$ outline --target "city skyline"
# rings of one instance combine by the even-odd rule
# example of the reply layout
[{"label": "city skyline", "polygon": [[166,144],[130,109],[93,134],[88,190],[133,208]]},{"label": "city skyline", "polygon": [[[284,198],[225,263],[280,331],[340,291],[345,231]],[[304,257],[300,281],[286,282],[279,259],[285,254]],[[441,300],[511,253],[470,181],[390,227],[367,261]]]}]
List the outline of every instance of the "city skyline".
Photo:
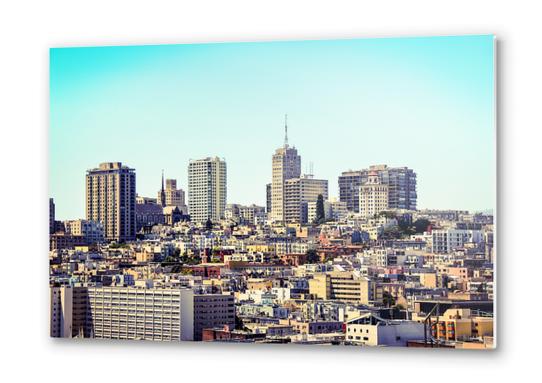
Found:
[{"label": "city skyline", "polygon": [[[82,48],[59,48],[51,50],[51,84],[50,195],[55,198],[57,216],[61,219],[84,217],[84,173],[100,162],[119,161],[136,170],[137,194],[154,198],[160,187],[162,168],[166,177],[177,179],[179,187],[187,192],[188,160],[216,156],[225,159],[228,166],[228,203],[265,205],[265,187],[271,180],[271,157],[284,140],[284,114],[288,112],[289,144],[296,147],[302,159],[302,173],[314,162],[314,177],[328,180],[330,197],[338,197],[338,177],[343,171],[364,169],[371,165],[408,166],[418,174],[418,208],[443,208],[473,210],[491,209],[494,204],[494,137],[493,36],[464,36],[402,39],[348,40]],[[246,174],[251,174],[251,182],[246,182]]]}]

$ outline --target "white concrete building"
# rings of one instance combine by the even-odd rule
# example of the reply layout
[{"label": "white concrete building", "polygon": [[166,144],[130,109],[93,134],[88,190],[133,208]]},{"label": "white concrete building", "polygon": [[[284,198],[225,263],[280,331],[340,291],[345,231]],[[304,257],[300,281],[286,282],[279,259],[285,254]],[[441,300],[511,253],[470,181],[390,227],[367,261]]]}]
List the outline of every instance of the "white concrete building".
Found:
[{"label": "white concrete building", "polygon": [[413,340],[424,340],[424,325],[418,322],[403,320],[385,320],[371,313],[368,313],[354,319],[350,320],[346,323],[346,328],[345,341],[367,346],[406,346],[407,342]]},{"label": "white concrete building", "polygon": [[389,186],[380,182],[379,176],[376,171],[371,171],[369,173],[367,182],[360,187],[359,200],[359,210],[361,216],[366,218],[373,217],[374,215],[386,210],[389,208],[388,202]]},{"label": "white concrete building", "polygon": [[188,193],[189,213],[193,222],[205,223],[209,219],[214,222],[218,221],[224,218],[224,213],[226,205],[227,193],[227,183],[226,162],[218,157],[208,158],[197,160],[190,160],[188,168]]},{"label": "white concrete building", "polygon": [[478,244],[482,242],[484,238],[483,231],[479,230],[448,229],[444,230],[432,230],[432,242],[431,247],[433,253],[449,253],[461,248],[467,243],[473,243]]}]

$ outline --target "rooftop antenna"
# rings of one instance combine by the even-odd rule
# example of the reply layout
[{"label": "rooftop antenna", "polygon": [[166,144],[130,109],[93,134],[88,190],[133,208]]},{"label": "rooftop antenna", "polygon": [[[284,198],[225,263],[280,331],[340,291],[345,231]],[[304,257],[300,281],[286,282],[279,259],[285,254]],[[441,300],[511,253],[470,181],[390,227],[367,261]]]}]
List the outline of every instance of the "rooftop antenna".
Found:
[{"label": "rooftop antenna", "polygon": [[287,118],[287,114],[285,114],[285,133],[284,146],[287,147],[288,147],[288,135]]}]

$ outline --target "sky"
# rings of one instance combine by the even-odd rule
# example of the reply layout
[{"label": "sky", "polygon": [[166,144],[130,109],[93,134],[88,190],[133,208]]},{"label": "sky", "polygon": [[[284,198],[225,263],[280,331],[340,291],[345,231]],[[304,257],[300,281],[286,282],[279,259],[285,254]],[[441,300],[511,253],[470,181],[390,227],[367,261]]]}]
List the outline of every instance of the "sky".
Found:
[{"label": "sky", "polygon": [[55,199],[57,219],[85,218],[85,172],[103,162],[120,162],[136,169],[136,187],[138,195],[155,197],[160,187],[162,168],[166,178],[175,178],[186,192],[188,160],[214,156],[223,157],[227,162],[228,203],[265,205],[265,185],[271,181],[271,154],[284,143],[284,117],[287,113],[289,145],[296,147],[302,159],[302,172],[312,161],[314,177],[329,180],[330,196],[338,197],[338,176],[344,171],[366,168],[374,164],[411,167],[417,174],[418,208],[484,210],[493,208],[495,203],[495,168],[494,39],[492,35],[467,36],[233,43],[64,48],[50,49],[50,196]]}]

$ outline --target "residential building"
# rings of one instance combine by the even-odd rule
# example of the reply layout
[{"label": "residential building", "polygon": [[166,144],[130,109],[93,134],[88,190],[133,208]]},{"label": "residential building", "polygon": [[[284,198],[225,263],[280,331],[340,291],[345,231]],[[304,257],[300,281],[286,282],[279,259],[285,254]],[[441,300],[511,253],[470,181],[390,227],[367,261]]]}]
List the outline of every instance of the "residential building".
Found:
[{"label": "residential building", "polygon": [[227,193],[227,183],[226,162],[218,157],[207,157],[207,158],[196,160],[190,160],[188,168],[188,191],[189,213],[192,221],[202,223],[206,222],[209,218],[212,221],[218,221],[224,218],[224,213],[226,205]]},{"label": "residential building", "polygon": [[313,278],[309,280],[309,293],[318,299],[331,300],[338,300],[355,303],[368,304],[373,302],[379,296],[376,293],[374,283],[367,278],[362,276],[356,276],[354,273],[345,271],[333,271],[335,272],[319,273],[314,274]]},{"label": "residential building", "polygon": [[100,222],[78,219],[80,220],[69,220],[64,222],[65,230],[66,234],[76,236],[80,236],[84,237],[85,243],[89,245],[91,244],[95,244],[104,242],[104,233],[103,226]]},{"label": "residential building", "polygon": [[368,176],[367,181],[360,187],[359,200],[359,212],[362,217],[366,218],[370,218],[389,208],[389,186],[381,183],[379,175],[376,171],[371,171]]},{"label": "residential building", "polygon": [[346,330],[345,341],[352,343],[367,346],[406,346],[408,341],[419,340],[424,340],[424,325],[415,321],[399,320],[385,320],[371,313],[367,313],[357,318],[352,319],[346,322]]},{"label": "residential building", "polygon": [[125,339],[167,341],[193,340],[194,334],[194,295],[191,289],[181,288],[160,289],[155,288],[113,287],[88,287],[88,325],[93,338],[114,339]]},{"label": "residential building", "polygon": [[345,202],[348,210],[359,213],[359,197],[360,187],[367,182],[370,171],[376,171],[382,184],[388,185],[389,189],[388,204],[390,209],[415,210],[417,206],[416,173],[407,167],[389,167],[386,165],[374,165],[366,169],[355,171],[350,170],[342,173],[338,180],[340,201]]},{"label": "residential building", "polygon": [[289,179],[284,182],[284,217],[283,221],[297,223],[309,223],[308,216],[308,203],[316,203],[319,195],[322,195],[324,202],[328,197],[328,180],[314,179],[312,175],[305,175],[299,178],[293,178]]},{"label": "residential building", "polygon": [[218,327],[228,326],[231,328],[235,328],[235,307],[234,296],[229,294],[196,294],[194,297],[194,340],[198,341],[202,340],[203,329],[210,329]]},{"label": "residential building", "polygon": [[53,198],[49,198],[49,234],[53,234],[55,231],[55,205],[54,200]]},{"label": "residential building", "polygon": [[441,230],[432,230],[432,253],[449,253],[455,250],[460,249],[467,243],[481,244],[484,240],[484,235],[483,231],[479,230],[449,229],[445,229]]},{"label": "residential building", "polygon": [[106,239],[122,242],[127,241],[134,240],[136,231],[135,203],[136,195],[136,179],[135,170],[121,164],[121,162],[110,162],[106,163],[101,163],[98,168],[88,170],[86,176],[86,216],[87,220],[100,222],[103,226]]}]

